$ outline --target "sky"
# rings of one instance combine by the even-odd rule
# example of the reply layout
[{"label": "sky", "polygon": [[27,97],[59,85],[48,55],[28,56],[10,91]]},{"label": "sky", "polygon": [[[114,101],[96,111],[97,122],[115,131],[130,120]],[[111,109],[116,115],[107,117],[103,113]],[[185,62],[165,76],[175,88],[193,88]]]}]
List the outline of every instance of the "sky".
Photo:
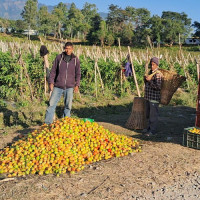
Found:
[{"label": "sky", "polygon": [[96,4],[96,8],[97,7],[99,12],[108,12],[108,6],[112,4],[117,5],[122,8],[124,9],[125,7],[130,6],[137,8],[144,8],[148,9],[151,13],[151,15],[156,15],[160,16],[162,15],[162,11],[167,11],[180,12],[178,13],[185,12],[188,16],[188,17],[192,19],[192,22],[196,21],[200,22],[200,0],[85,0],[47,0],[38,0],[39,3],[42,3],[46,5],[56,5],[60,2],[67,3],[74,3],[78,7],[76,8],[82,9],[84,4],[87,2],[92,4]]}]

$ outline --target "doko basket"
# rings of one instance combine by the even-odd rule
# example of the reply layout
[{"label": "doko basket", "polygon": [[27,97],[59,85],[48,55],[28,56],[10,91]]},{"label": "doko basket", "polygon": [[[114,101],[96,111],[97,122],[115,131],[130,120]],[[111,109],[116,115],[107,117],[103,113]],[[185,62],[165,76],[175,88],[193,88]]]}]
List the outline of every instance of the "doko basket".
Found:
[{"label": "doko basket", "polygon": [[145,102],[146,102],[144,98],[142,97],[135,97],[133,102],[132,111],[125,125],[127,128],[132,129],[136,129],[134,130],[141,129],[145,129],[147,125],[146,116]]},{"label": "doko basket", "polygon": [[168,105],[173,95],[176,91],[186,79],[185,77],[177,74],[177,73],[170,71],[162,69],[160,69],[158,70],[162,73],[163,77],[162,85],[161,90],[161,104],[166,105]]},{"label": "doko basket", "polygon": [[[194,128],[195,127],[188,127],[190,128],[186,128],[184,129],[183,138],[183,146],[200,150],[200,134],[198,134],[190,132],[190,130]],[[195,128],[197,128],[196,126]]]}]

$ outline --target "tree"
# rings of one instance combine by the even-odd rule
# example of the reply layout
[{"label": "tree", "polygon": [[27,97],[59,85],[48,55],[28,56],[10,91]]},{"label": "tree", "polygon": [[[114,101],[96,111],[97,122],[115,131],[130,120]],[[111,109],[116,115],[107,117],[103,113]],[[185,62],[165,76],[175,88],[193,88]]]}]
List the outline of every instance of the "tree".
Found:
[{"label": "tree", "polygon": [[200,37],[200,23],[196,21],[195,21],[192,26],[195,28],[195,31],[193,35],[195,37]]},{"label": "tree", "polygon": [[16,20],[15,23],[14,28],[17,32],[22,33],[26,28],[26,23],[22,20]]},{"label": "tree", "polygon": [[27,27],[34,29],[36,29],[37,19],[37,2],[38,4],[37,0],[27,0],[27,2],[26,2],[23,10],[21,14],[22,18],[23,18],[27,25]]},{"label": "tree", "polygon": [[136,28],[146,25],[148,21],[150,18],[150,11],[144,8],[138,8],[140,9],[136,9],[135,20]]},{"label": "tree", "polygon": [[126,20],[128,24],[132,24],[134,27],[135,28],[136,27],[135,23],[136,19],[136,8],[129,6],[125,8],[126,12]]},{"label": "tree", "polygon": [[109,12],[108,14],[107,21],[106,21],[108,25],[110,31],[115,34],[118,34],[122,29],[126,19],[126,11],[122,9],[116,5],[111,4],[109,7]]},{"label": "tree", "polygon": [[115,40],[115,39],[112,33],[111,32],[107,32],[109,33],[106,35],[106,42],[108,45],[109,46],[113,45],[113,44]]},{"label": "tree", "polygon": [[147,26],[148,25],[144,25],[140,27],[139,27],[135,30],[133,38],[134,44],[141,46],[142,45],[147,45],[148,43],[147,38],[151,33],[150,27],[149,29]]},{"label": "tree", "polygon": [[94,19],[94,17],[97,13],[97,9],[95,4],[91,4],[86,2],[84,5],[83,9],[81,11],[84,17],[84,23],[92,24],[91,23],[93,17]]},{"label": "tree", "polygon": [[10,20],[6,19],[0,19],[0,27],[4,28],[3,29],[3,32],[6,33],[7,29],[10,25]]},{"label": "tree", "polygon": [[106,23],[103,19],[100,23],[100,26],[98,31],[97,32],[98,39],[100,40],[101,44],[101,46],[104,46],[105,39],[107,34],[107,30]]},{"label": "tree", "polygon": [[177,42],[180,34],[183,36],[181,37],[186,37],[190,34],[191,30],[191,20],[184,12],[180,13],[168,11],[164,11],[162,14],[161,18],[164,19],[163,22],[165,29],[163,34],[166,39],[166,42],[170,42],[171,46],[174,42]]},{"label": "tree", "polygon": [[152,40],[153,41],[157,42],[158,45],[160,46],[160,45],[162,34],[164,30],[163,19],[160,17],[156,15],[154,15],[154,16],[150,18],[149,22],[148,22],[150,30],[151,30],[150,36]]},{"label": "tree", "polygon": [[82,29],[84,40],[86,37],[86,36],[92,27],[92,20],[95,16],[97,13],[97,9],[95,4],[90,4],[86,2],[84,5],[83,9],[81,11],[84,17],[83,21],[83,25],[81,27],[81,31]]},{"label": "tree", "polygon": [[182,34],[182,28],[180,24],[176,21],[174,21],[170,19],[167,19],[163,20],[164,29],[163,32],[163,38],[164,42],[169,43],[170,43],[170,46],[174,44],[173,43],[178,41],[179,35],[181,32]]},{"label": "tree", "polygon": [[72,35],[77,35],[79,31],[83,32],[84,26],[84,22],[83,24],[84,18],[84,16],[81,11],[77,8],[76,9],[76,5],[73,3],[72,2],[70,9],[69,8],[68,23],[67,28],[69,29],[71,33],[70,34],[72,38]]},{"label": "tree", "polygon": [[38,12],[38,30],[42,32],[43,33],[44,33],[45,38],[47,33],[48,35],[52,30],[52,17],[50,13],[48,12],[48,8],[46,6],[42,6],[42,8],[41,6]]},{"label": "tree", "polygon": [[191,23],[191,19],[189,18],[188,18],[187,14],[183,13],[185,12],[180,13],[168,11],[163,11],[161,18],[166,19],[170,19],[174,21],[180,22],[184,27],[185,25],[185,28],[190,27]]},{"label": "tree", "polygon": [[132,44],[132,40],[134,35],[133,29],[133,25],[130,23],[126,25],[124,25],[121,36],[121,42],[124,44],[132,45],[130,44]]},{"label": "tree", "polygon": [[54,36],[55,38],[58,33],[60,39],[62,37],[61,34],[61,29],[66,22],[68,13],[67,12],[67,6],[61,2],[53,9],[52,14],[52,18],[53,22],[55,25],[54,30],[55,28],[54,32]]},{"label": "tree", "polygon": [[135,19],[135,23],[134,38],[134,42],[139,45],[143,44],[147,44],[147,36],[149,36],[151,31],[148,27],[149,26],[150,12],[149,10],[142,8],[138,8],[140,9],[136,9]]},{"label": "tree", "polygon": [[91,27],[92,27],[87,35],[87,37],[86,37],[90,44],[97,44],[99,40],[98,39],[97,32],[99,31],[100,27],[100,26],[102,19],[99,14],[96,14],[91,20]]}]

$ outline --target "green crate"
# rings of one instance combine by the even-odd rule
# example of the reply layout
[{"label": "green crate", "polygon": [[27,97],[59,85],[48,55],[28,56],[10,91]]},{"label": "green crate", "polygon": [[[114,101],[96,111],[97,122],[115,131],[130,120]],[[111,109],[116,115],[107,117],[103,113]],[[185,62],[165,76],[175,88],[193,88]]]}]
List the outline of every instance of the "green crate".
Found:
[{"label": "green crate", "polygon": [[[195,127],[188,127],[190,128],[186,128],[184,129],[183,138],[183,145],[188,147],[190,148],[199,149],[200,151],[200,134],[191,133],[189,130]],[[197,128],[196,126],[195,128]]]}]

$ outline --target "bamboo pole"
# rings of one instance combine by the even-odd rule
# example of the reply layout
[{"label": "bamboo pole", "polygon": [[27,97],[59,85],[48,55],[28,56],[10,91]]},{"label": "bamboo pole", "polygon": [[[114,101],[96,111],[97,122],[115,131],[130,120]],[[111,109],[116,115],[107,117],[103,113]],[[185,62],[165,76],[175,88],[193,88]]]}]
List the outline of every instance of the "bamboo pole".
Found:
[{"label": "bamboo pole", "polygon": [[95,66],[94,64],[95,70],[95,93],[97,99],[97,75],[96,64],[96,60],[95,62]]},{"label": "bamboo pole", "polygon": [[47,53],[44,57],[44,92],[46,97],[47,91],[47,78],[46,80],[47,74],[47,70],[49,70],[49,64],[48,60],[48,56]]},{"label": "bamboo pole", "polygon": [[132,60],[132,56],[130,51],[130,47],[128,45],[128,50],[130,57],[131,64],[133,73],[134,80],[136,85],[138,96],[141,97],[140,91],[138,85],[136,76],[133,64]]},{"label": "bamboo pole", "polygon": [[[120,38],[118,38],[118,42],[120,55],[120,65],[122,61],[121,45],[120,42]],[[123,77],[121,66],[120,67],[120,82],[121,90],[121,94],[123,92],[122,85],[122,75]]]},{"label": "bamboo pole", "polygon": [[145,69],[145,74],[148,74],[148,70],[149,60],[149,54],[148,49],[147,47],[146,56]]},{"label": "bamboo pole", "polygon": [[95,62],[96,68],[100,79],[101,85],[103,92],[104,94],[104,85],[102,80],[100,71],[98,66],[98,62],[96,60]]},{"label": "bamboo pole", "polygon": [[150,46],[151,50],[153,50],[153,46],[149,35],[147,36],[147,40]]},{"label": "bamboo pole", "polygon": [[197,60],[196,61],[197,73],[198,81],[200,77],[199,78],[200,69],[199,68],[200,64],[200,60],[195,59]]},{"label": "bamboo pole", "polygon": [[181,47],[182,47],[181,40],[181,36],[179,32],[179,48],[180,52],[182,50]]},{"label": "bamboo pole", "polygon": [[27,79],[27,82],[29,87],[31,98],[32,101],[34,97],[33,95],[31,83],[30,76],[29,78],[27,67],[26,69],[26,64],[24,62],[22,58],[22,54],[20,53],[18,61],[20,65],[22,65],[24,69],[25,75]]},{"label": "bamboo pole", "polygon": [[[20,92],[22,97],[23,95],[23,90],[22,86],[23,74],[23,68],[21,64],[20,67]],[[18,63],[20,63],[20,60],[21,50],[19,47],[19,53],[18,51],[19,57]]]}]

